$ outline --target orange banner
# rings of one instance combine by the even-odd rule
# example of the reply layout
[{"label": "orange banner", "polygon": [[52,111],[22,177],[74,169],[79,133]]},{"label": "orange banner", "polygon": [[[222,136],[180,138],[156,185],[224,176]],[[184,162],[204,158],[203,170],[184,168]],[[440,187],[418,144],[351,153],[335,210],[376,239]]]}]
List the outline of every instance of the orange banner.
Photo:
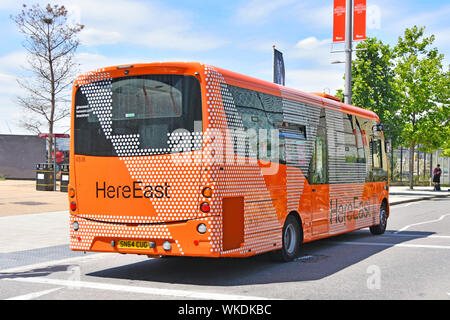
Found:
[{"label": "orange banner", "polygon": [[365,40],[366,38],[366,0],[354,0],[353,15],[354,20],[353,29],[353,39],[354,41]]},{"label": "orange banner", "polygon": [[346,0],[334,0],[333,17],[333,42],[341,42],[345,41],[345,20],[346,4]]}]

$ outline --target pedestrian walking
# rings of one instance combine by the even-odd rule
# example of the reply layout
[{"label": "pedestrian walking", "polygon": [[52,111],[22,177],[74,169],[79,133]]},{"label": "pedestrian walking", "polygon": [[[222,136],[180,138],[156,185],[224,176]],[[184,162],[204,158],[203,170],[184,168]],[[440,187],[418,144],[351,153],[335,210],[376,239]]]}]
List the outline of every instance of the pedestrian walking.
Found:
[{"label": "pedestrian walking", "polygon": [[442,173],[442,170],[440,168],[440,164],[437,164],[437,167],[434,169],[433,174],[434,191],[440,191],[440,177]]}]

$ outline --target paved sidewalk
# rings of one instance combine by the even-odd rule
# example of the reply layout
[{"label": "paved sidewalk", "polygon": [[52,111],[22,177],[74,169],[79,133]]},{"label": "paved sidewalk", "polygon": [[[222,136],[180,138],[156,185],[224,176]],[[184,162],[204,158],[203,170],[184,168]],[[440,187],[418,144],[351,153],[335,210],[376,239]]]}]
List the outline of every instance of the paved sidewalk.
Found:
[{"label": "paved sidewalk", "polygon": [[435,198],[450,197],[450,192],[448,187],[442,188],[441,187],[441,191],[433,191],[433,187],[426,187],[420,186],[414,187],[414,190],[410,190],[408,186],[391,186],[389,189],[389,199],[390,205],[394,205],[404,203],[425,200]]},{"label": "paved sidewalk", "polygon": [[[35,188],[35,181],[10,180],[0,181],[0,217],[28,214],[65,211],[68,210],[68,202],[67,193],[58,191],[37,191]],[[444,188],[439,192],[432,191],[432,187],[416,187],[412,190],[405,186],[391,186],[389,190],[390,196],[390,204],[394,205],[402,203],[424,200],[431,198],[442,197],[450,197],[450,192],[448,187]]]},{"label": "paved sidewalk", "polygon": [[59,211],[57,212],[48,212],[32,214],[28,214],[0,217],[0,254],[47,247],[62,245],[69,245],[69,211]]},{"label": "paved sidewalk", "polygon": [[68,210],[68,196],[66,192],[54,191],[36,191],[36,182],[27,180],[5,180],[0,182],[0,217],[36,213]]}]

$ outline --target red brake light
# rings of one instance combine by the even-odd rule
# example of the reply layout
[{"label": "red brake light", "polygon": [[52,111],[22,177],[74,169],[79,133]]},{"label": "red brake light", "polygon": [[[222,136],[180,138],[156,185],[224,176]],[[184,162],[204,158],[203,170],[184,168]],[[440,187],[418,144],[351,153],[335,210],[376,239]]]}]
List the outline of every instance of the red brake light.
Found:
[{"label": "red brake light", "polygon": [[73,212],[74,211],[77,209],[77,206],[75,202],[71,202],[70,204],[70,208]]},{"label": "red brake light", "polygon": [[208,213],[210,211],[210,207],[209,203],[205,202],[203,202],[200,206],[200,210],[205,213]]}]

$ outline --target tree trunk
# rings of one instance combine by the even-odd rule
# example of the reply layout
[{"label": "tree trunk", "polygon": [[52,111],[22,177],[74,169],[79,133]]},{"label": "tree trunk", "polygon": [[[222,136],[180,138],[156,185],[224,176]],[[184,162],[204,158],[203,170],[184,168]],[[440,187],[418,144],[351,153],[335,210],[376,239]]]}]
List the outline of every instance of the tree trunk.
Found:
[{"label": "tree trunk", "polygon": [[[48,122],[49,126],[49,134],[52,135],[53,133],[54,116],[55,110],[55,103],[56,105],[55,96],[55,79],[53,67],[53,62],[51,46],[50,24],[47,24],[47,41],[48,57],[48,61],[50,73],[51,97],[51,106],[49,118]],[[53,150],[53,141],[54,137],[50,136],[50,140],[49,153],[50,157],[49,159],[49,163],[54,163],[52,159],[53,155],[56,159],[56,150]]]},{"label": "tree trunk", "polygon": [[[53,155],[53,138],[54,137],[50,136],[47,138],[48,144],[48,155],[47,162],[48,164],[52,164],[53,163],[52,159]],[[49,125],[49,135],[51,135],[53,130],[52,126]]]},{"label": "tree trunk", "polygon": [[413,190],[414,182],[414,163],[415,145],[415,141],[411,141],[410,148],[409,170],[410,175],[409,178],[409,186],[410,190]]}]

